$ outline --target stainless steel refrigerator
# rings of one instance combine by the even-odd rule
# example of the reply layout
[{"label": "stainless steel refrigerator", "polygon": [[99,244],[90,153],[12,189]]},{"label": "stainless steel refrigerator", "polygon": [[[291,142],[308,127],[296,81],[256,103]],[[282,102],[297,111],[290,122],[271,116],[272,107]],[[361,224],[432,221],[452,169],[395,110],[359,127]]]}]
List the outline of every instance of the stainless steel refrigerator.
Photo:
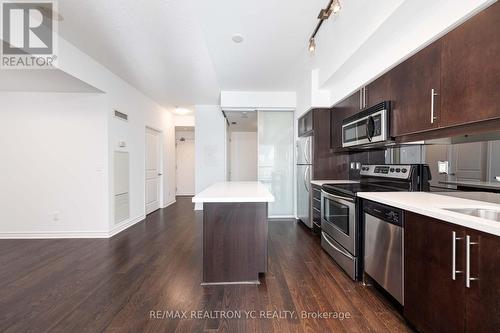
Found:
[{"label": "stainless steel refrigerator", "polygon": [[311,186],[310,181],[312,180],[313,164],[313,138],[310,136],[306,137],[300,137],[297,141],[297,216],[304,224],[310,228],[312,228],[313,224],[311,216],[311,194],[310,196]]}]

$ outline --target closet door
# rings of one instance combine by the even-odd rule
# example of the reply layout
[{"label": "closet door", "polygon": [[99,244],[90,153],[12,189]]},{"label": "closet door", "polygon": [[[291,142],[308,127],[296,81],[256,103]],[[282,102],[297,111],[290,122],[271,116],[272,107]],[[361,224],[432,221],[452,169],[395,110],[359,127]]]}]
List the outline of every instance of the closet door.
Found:
[{"label": "closet door", "polygon": [[294,113],[282,111],[259,111],[258,118],[258,180],[266,186],[275,197],[275,202],[269,204],[269,217],[293,217],[294,189]]}]

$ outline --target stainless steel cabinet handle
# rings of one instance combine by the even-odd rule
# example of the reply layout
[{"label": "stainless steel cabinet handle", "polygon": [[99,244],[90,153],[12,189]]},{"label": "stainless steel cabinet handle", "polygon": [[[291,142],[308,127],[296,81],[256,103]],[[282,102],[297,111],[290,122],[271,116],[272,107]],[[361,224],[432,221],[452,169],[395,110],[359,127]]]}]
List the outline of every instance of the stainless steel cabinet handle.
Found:
[{"label": "stainless steel cabinet handle", "polygon": [[365,109],[367,106],[367,87],[363,87],[363,103]]},{"label": "stainless steel cabinet handle", "polygon": [[363,92],[362,87],[359,92],[359,101],[360,111],[363,107]]},{"label": "stainless steel cabinet handle", "polygon": [[470,282],[472,281],[479,280],[479,278],[474,278],[470,276],[471,272],[470,271],[470,259],[471,245],[476,245],[480,243],[476,242],[471,242],[470,237],[468,234],[466,237],[466,276],[465,280],[467,289],[468,288],[470,288]]},{"label": "stainless steel cabinet handle", "polygon": [[432,89],[431,92],[431,123],[432,125],[437,118],[437,117],[434,116],[435,102],[435,96],[439,95],[435,92],[435,89]]},{"label": "stainless steel cabinet handle", "polygon": [[463,271],[457,271],[456,268],[456,242],[459,240],[463,240],[463,238],[459,237],[456,236],[456,232],[454,230],[452,233],[452,280],[456,280],[456,274],[459,273],[463,273]]}]

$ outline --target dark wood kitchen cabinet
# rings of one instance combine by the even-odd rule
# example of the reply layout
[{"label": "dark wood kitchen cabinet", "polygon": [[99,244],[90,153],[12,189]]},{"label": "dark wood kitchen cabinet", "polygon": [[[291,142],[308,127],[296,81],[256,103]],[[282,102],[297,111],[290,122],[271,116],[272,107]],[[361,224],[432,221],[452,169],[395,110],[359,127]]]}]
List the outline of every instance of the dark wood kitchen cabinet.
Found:
[{"label": "dark wood kitchen cabinet", "polygon": [[311,135],[313,129],[314,115],[313,111],[315,110],[310,110],[304,115],[298,119],[298,137]]},{"label": "dark wood kitchen cabinet", "polygon": [[335,105],[332,110],[331,127],[331,147],[335,150],[342,150],[342,121],[347,118],[359,112],[360,112],[360,105],[361,91],[357,91],[340,102]]},{"label": "dark wood kitchen cabinet", "polygon": [[[473,230],[406,211],[404,238],[405,236],[405,293],[404,316],[410,322],[421,332],[495,332],[500,326],[500,264],[500,237]],[[466,249],[467,237],[470,241],[470,277],[478,280],[470,280],[470,287],[466,286]],[[453,232],[455,233],[455,261],[453,257]],[[453,263],[455,263],[455,279],[453,279]]]},{"label": "dark wood kitchen cabinet", "polygon": [[365,101],[367,106],[370,107],[385,101],[391,100],[392,96],[391,85],[392,72],[388,72],[369,84],[365,88]]},{"label": "dark wood kitchen cabinet", "polygon": [[466,332],[499,332],[500,326],[500,237],[472,230],[467,230],[466,234],[470,236],[471,243],[478,243],[471,246],[471,277],[479,279],[470,282],[470,288],[465,288],[466,303],[465,307],[466,311]]},{"label": "dark wood kitchen cabinet", "polygon": [[[465,314],[464,302],[465,298],[463,275],[457,275],[458,279],[454,281],[451,276],[452,268],[452,232],[455,231],[460,237],[464,237],[465,229],[426,217],[407,212],[405,218],[404,232],[405,266],[404,291],[405,296],[404,315],[420,332],[451,333],[463,332],[465,323],[463,319]],[[463,271],[464,258],[460,257],[457,262]],[[457,249],[457,254],[463,254],[463,241]]]},{"label": "dark wood kitchen cabinet", "polygon": [[334,115],[331,109],[322,108],[322,109],[314,109],[314,155],[313,153],[314,164],[313,175],[314,179],[346,179],[348,176],[348,155],[344,153],[336,153],[331,147],[332,118]]},{"label": "dark wood kitchen cabinet", "polygon": [[441,60],[441,40],[438,40],[396,67],[388,74],[391,79],[391,88],[392,110],[391,123],[392,125],[391,136],[397,136],[430,130],[437,128],[439,124],[440,114],[440,108],[441,78],[440,74]]},{"label": "dark wood kitchen cabinet", "polygon": [[442,39],[442,60],[441,64],[442,80],[441,104],[442,114],[441,125],[446,127],[496,118],[500,118],[500,29],[499,25],[500,19],[500,3],[497,2],[464,23],[446,35]]}]

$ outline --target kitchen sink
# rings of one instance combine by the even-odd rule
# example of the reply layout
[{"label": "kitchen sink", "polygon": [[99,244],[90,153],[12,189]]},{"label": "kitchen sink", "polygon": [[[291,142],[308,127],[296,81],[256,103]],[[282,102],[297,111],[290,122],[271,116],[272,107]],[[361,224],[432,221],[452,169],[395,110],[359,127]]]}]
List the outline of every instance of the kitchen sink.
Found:
[{"label": "kitchen sink", "polygon": [[477,217],[494,221],[500,222],[500,210],[491,209],[487,209],[465,208],[445,208],[445,210],[462,214]]}]

